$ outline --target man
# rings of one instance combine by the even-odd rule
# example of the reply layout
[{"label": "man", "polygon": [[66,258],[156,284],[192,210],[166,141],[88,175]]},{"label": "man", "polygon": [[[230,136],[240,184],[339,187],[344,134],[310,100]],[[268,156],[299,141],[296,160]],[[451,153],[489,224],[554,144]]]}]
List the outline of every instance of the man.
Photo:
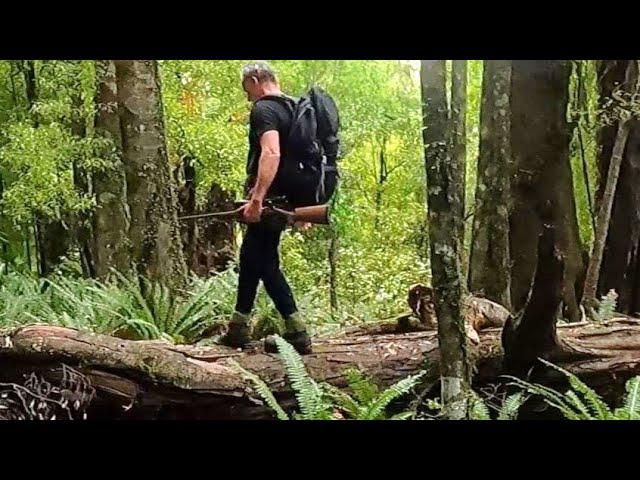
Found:
[{"label": "man", "polygon": [[[291,289],[280,267],[278,247],[284,226],[270,225],[261,219],[261,212],[265,198],[284,195],[296,206],[286,185],[293,171],[290,167],[293,159],[287,158],[285,145],[292,118],[291,108],[287,103],[293,101],[281,92],[277,79],[272,69],[266,63],[254,63],[244,67],[242,73],[242,87],[253,104],[250,116],[249,145],[246,191],[249,201],[243,213],[245,220],[248,224],[240,253],[240,268],[236,307],[229,325],[229,329],[222,342],[235,348],[242,347],[251,340],[250,319],[260,279],[285,322],[284,338],[302,354],[311,353],[311,342],[304,323],[300,317]],[[278,352],[273,337],[265,339],[265,351]]]}]

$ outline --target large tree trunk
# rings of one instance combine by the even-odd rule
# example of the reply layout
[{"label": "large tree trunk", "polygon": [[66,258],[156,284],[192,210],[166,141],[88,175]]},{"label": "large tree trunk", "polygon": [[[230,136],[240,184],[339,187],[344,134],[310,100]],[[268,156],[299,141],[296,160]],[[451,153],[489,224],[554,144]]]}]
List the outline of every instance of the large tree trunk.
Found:
[{"label": "large tree trunk", "polygon": [[[213,347],[177,346],[161,341],[136,342],[51,326],[30,326],[0,334],[0,357],[3,361],[0,371],[0,382],[22,383],[24,374],[37,373],[53,383],[60,381],[61,365],[66,364],[86,375],[97,394],[87,413],[90,418],[272,419],[274,414],[258,400],[258,396],[229,363],[231,359],[263,378],[288,411],[295,407],[295,401],[278,356],[264,353],[259,343],[243,352],[220,346]],[[303,358],[312,377],[318,381],[326,381],[340,388],[347,386],[345,371],[356,366],[383,387],[422,370],[426,361],[428,370],[423,387],[437,394],[440,359],[437,334],[433,331],[402,334],[372,334],[357,332],[314,339],[314,353]],[[549,360],[577,375],[604,396],[607,401],[617,401],[625,380],[640,373],[640,320],[617,319],[599,324],[583,323],[560,326],[557,332],[557,347],[546,356]],[[478,367],[473,381],[476,387],[497,382],[503,372],[499,328],[480,332],[480,344],[472,350]],[[537,379],[553,386],[556,377]]]},{"label": "large tree trunk", "polygon": [[534,281],[531,293],[524,308],[514,316],[508,319],[503,329],[502,337],[504,352],[504,366],[507,373],[521,376],[526,374],[539,357],[543,358],[558,347],[556,329],[557,311],[561,301],[563,273],[563,261],[555,249],[557,233],[555,227],[544,227],[538,243],[537,262]]},{"label": "large tree trunk", "polygon": [[[613,288],[618,294],[617,310],[624,313],[640,313],[640,307],[640,120],[632,117],[629,121],[629,133],[623,154],[618,186],[616,190],[603,256],[598,287],[598,296],[604,295]],[[608,115],[611,111],[611,98],[614,91],[623,84],[629,62],[638,62],[635,60],[606,60],[598,62],[599,107]],[[612,156],[618,124],[616,120],[609,122],[605,118],[598,133],[598,155],[597,160],[600,177],[597,199],[601,201]]]},{"label": "large tree trunk", "polygon": [[581,295],[584,264],[577,221],[571,167],[569,157],[569,129],[566,117],[570,68],[570,62],[553,60],[537,61],[524,60],[512,62],[511,103],[511,145],[515,171],[512,187],[513,208],[510,217],[511,289],[512,308],[517,311],[524,307],[533,282],[537,261],[538,243],[546,218],[555,229],[555,248],[562,255],[564,267],[562,289],[563,313],[571,322],[580,320],[579,300]]},{"label": "large tree trunk", "polygon": [[465,418],[470,372],[467,356],[467,342],[461,308],[461,299],[463,292],[459,254],[462,244],[458,234],[461,230],[460,203],[464,194],[464,186],[456,182],[460,177],[459,169],[463,167],[451,157],[448,142],[448,131],[449,119],[446,95],[445,62],[422,60],[421,76],[424,130],[423,135],[427,181],[427,191],[432,279],[442,360],[441,366],[442,388],[442,399],[446,414],[451,419]]},{"label": "large tree trunk", "polygon": [[484,65],[482,89],[480,139],[471,252],[469,276],[469,291],[480,293],[489,299],[511,308],[510,290],[511,286],[509,238],[510,184],[513,173],[510,144],[510,112],[509,101],[511,82],[511,61],[499,60],[485,60]]},{"label": "large tree trunk", "polygon": [[96,82],[97,80],[95,126],[96,134],[109,142],[109,147],[104,150],[112,162],[108,169],[93,172],[93,183],[96,201],[96,206],[93,218],[93,256],[96,276],[102,280],[108,278],[111,268],[124,274],[131,269],[130,243],[128,235],[129,227],[129,214],[127,200],[126,179],[122,157],[122,142],[120,121],[118,113],[116,75],[115,64],[109,60],[96,61]]},{"label": "large tree trunk", "polygon": [[133,260],[139,273],[154,281],[159,281],[172,287],[180,287],[186,284],[187,271],[182,249],[177,214],[176,197],[171,179],[166,147],[160,79],[156,61],[122,61],[115,61],[118,105],[122,135],[123,157],[127,179],[127,195],[131,216],[129,235],[132,246]]}]

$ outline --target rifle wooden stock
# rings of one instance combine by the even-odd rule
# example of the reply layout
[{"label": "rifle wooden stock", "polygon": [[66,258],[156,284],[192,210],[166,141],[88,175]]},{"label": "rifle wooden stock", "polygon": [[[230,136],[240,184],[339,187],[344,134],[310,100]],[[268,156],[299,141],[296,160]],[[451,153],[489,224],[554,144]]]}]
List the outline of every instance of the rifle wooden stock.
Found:
[{"label": "rifle wooden stock", "polygon": [[294,209],[293,215],[296,222],[306,222],[316,224],[322,224],[326,225],[329,224],[329,205],[316,205],[314,206],[302,207]]}]

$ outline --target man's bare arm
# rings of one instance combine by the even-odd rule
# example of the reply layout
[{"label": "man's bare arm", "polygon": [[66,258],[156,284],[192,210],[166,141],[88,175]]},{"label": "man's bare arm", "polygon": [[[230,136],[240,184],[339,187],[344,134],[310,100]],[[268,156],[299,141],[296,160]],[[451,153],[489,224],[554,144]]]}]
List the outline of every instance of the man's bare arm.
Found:
[{"label": "man's bare arm", "polygon": [[279,132],[276,130],[271,130],[264,133],[260,139],[261,151],[261,155],[259,159],[259,163],[256,183],[252,191],[251,200],[261,202],[265,199],[266,194],[274,179],[277,172],[280,160],[280,151]]}]

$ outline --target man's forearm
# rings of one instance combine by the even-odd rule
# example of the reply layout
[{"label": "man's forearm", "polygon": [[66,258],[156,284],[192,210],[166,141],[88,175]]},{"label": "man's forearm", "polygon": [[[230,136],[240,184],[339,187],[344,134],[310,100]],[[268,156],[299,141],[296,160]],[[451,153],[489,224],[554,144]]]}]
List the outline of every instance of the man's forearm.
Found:
[{"label": "man's forearm", "polygon": [[263,151],[259,160],[259,165],[256,183],[253,189],[251,200],[263,201],[274,179],[277,172],[280,160],[280,155],[278,154],[268,153]]}]

